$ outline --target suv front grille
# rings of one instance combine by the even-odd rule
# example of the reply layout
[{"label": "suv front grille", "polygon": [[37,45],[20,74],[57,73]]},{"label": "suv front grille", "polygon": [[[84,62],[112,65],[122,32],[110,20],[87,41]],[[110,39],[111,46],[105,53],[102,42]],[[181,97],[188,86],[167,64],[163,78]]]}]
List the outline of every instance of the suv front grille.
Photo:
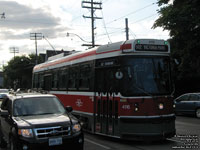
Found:
[{"label": "suv front grille", "polygon": [[34,129],[34,130],[36,137],[37,138],[41,139],[42,138],[46,138],[58,136],[67,136],[71,135],[70,128],[71,127],[64,127],[58,126],[56,127],[52,127],[42,128],[38,128]]}]

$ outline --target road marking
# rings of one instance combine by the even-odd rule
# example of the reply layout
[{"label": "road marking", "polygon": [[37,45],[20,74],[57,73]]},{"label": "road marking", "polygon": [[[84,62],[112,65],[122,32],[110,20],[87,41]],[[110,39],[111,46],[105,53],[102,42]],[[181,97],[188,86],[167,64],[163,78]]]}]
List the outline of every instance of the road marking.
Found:
[{"label": "road marking", "polygon": [[111,149],[111,148],[98,143],[85,138],[84,140],[91,143],[99,146],[105,149]]},{"label": "road marking", "polygon": [[171,141],[179,143],[185,143],[178,140],[172,139],[171,139],[167,138],[168,141]]}]

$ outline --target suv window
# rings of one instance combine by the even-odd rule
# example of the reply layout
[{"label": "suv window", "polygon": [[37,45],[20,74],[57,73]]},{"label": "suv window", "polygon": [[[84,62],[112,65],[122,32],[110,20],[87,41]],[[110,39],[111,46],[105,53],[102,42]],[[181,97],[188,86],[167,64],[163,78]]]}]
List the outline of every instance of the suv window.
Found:
[{"label": "suv window", "polygon": [[35,115],[52,114],[58,114],[65,113],[65,109],[64,108],[60,102],[56,97],[34,97],[30,98],[26,98],[15,100],[14,105],[14,116],[24,116]]}]

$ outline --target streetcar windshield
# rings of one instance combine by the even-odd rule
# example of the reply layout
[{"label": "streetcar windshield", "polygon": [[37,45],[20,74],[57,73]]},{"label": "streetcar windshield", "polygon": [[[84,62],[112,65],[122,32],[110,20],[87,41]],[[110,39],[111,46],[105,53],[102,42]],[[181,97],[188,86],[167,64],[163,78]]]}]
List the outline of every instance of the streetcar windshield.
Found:
[{"label": "streetcar windshield", "polygon": [[123,59],[124,67],[122,68],[124,77],[123,78],[122,86],[121,91],[122,95],[126,96],[145,95],[153,95],[168,94],[171,92],[170,71],[169,61],[169,57],[142,57],[144,58],[138,57],[130,57]]}]

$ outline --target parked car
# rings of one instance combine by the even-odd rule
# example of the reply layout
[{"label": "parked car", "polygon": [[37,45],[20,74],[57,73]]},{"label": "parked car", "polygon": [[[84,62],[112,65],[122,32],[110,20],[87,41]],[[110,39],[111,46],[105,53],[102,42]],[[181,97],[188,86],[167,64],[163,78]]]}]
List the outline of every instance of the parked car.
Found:
[{"label": "parked car", "polygon": [[72,111],[72,107],[67,107],[65,108],[56,96],[48,94],[24,93],[20,94],[9,95],[8,98],[4,99],[3,100],[0,111],[0,143],[1,147],[5,147],[6,143],[8,148],[12,150],[21,150],[44,149],[61,149],[63,148],[68,149],[79,150],[83,150],[84,138],[80,123],[70,112]]},{"label": "parked car", "polygon": [[175,104],[175,110],[176,114],[191,114],[196,115],[197,118],[200,118],[200,93],[188,93],[184,94],[180,96],[174,100]]}]

